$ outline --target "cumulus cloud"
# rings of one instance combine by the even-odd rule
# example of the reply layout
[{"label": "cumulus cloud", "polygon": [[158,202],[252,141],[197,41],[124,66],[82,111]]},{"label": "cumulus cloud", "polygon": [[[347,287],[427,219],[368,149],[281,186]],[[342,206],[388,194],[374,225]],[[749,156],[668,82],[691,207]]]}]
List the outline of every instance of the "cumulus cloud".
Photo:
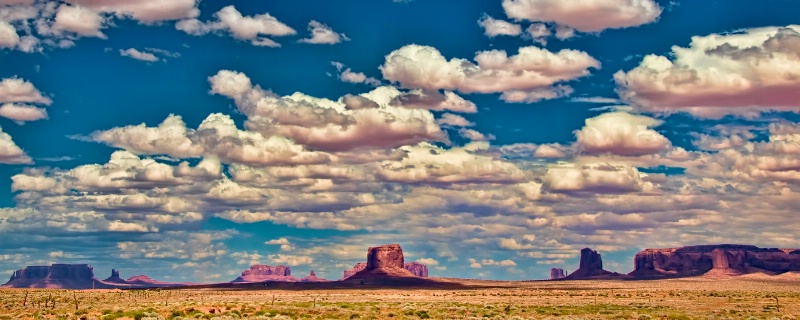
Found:
[{"label": "cumulus cloud", "polygon": [[228,32],[236,39],[249,41],[253,45],[257,46],[278,47],[281,45],[268,37],[277,37],[297,34],[295,30],[280,21],[276,18],[267,13],[250,16],[244,16],[232,5],[223,8],[214,14],[215,20],[204,22],[194,19],[183,20],[175,24],[176,29],[183,31],[190,35],[199,36],[210,33],[221,32]]},{"label": "cumulus cloud", "polygon": [[317,44],[336,44],[341,42],[350,40],[346,35],[337,33],[328,26],[324,24],[314,20],[313,20],[308,23],[308,28],[311,33],[311,37],[299,40],[297,41],[302,43]]},{"label": "cumulus cloud", "polygon": [[429,144],[401,147],[408,155],[400,161],[388,161],[381,164],[379,174],[384,180],[398,182],[460,183],[471,182],[486,182],[507,183],[518,182],[524,179],[524,173],[512,163],[477,155],[471,151],[488,147],[488,144],[484,143],[475,143],[462,148],[443,149]]},{"label": "cumulus cloud", "polygon": [[437,121],[438,124],[443,125],[455,127],[467,127],[474,126],[475,124],[461,116],[449,113],[445,113]]},{"label": "cumulus cloud", "polygon": [[196,17],[199,13],[199,9],[197,8],[198,0],[172,0],[168,1],[160,0],[138,0],[118,1],[96,0],[67,0],[66,2],[72,4],[81,6],[95,11],[111,13],[121,18],[130,18],[143,23],[154,23],[159,21],[183,19]]},{"label": "cumulus cloud", "polygon": [[381,108],[348,109],[341,99],[337,101],[313,97],[298,92],[289,96],[277,97],[269,94],[258,86],[253,86],[247,76],[235,71],[222,70],[208,79],[212,85],[211,92],[232,98],[240,111],[248,117],[245,127],[268,136],[277,135],[285,137],[312,148],[328,151],[394,147],[426,141],[443,141],[447,139],[446,135],[437,124],[432,114],[426,110],[389,106],[392,96],[387,95],[389,91],[382,87],[361,95],[379,104]]},{"label": "cumulus cloud", "polygon": [[120,50],[120,55],[125,57],[129,57],[137,60],[149,62],[156,62],[161,60],[152,53],[148,52],[140,51],[134,48],[128,48],[130,49]]},{"label": "cumulus cloud", "polygon": [[502,20],[495,19],[485,14],[480,20],[479,18],[478,23],[485,31],[485,35],[491,38],[501,35],[512,36],[517,36],[521,34],[522,30],[520,25],[512,23]]},{"label": "cumulus cloud", "polygon": [[330,161],[330,156],[324,153],[310,151],[281,136],[264,137],[261,133],[239,130],[229,116],[220,114],[211,114],[195,129],[188,129],[180,116],[171,115],[156,127],[148,127],[144,124],[115,128],[91,134],[93,140],[128,150],[133,153],[151,155],[162,154],[177,158],[192,158],[204,156],[213,156],[227,163],[238,163],[256,166],[324,163]]},{"label": "cumulus cloud", "polygon": [[575,132],[577,143],[583,153],[593,154],[608,153],[626,156],[636,156],[659,153],[670,149],[672,145],[668,139],[651,128],[660,125],[661,121],[649,117],[621,112],[610,112],[586,120],[586,125],[580,130]]},{"label": "cumulus cloud", "polygon": [[[559,90],[550,88],[555,84],[576,79],[588,75],[590,68],[600,68],[600,63],[584,52],[573,50],[564,50],[554,53],[541,48],[533,47],[520,48],[518,54],[510,57],[505,51],[497,50],[478,52],[474,58],[477,64],[465,59],[455,58],[448,61],[436,48],[417,45],[407,45],[388,54],[385,62],[380,68],[385,79],[399,83],[402,87],[429,90],[454,90],[466,93],[487,93],[504,92],[507,99],[519,101],[534,100],[560,95],[554,91],[566,92],[563,87]],[[554,92],[546,93],[548,89]],[[529,93],[527,97],[523,92]]]},{"label": "cumulus cloud", "polygon": [[20,38],[15,28],[9,23],[0,19],[0,48],[14,48],[20,43]]},{"label": "cumulus cloud", "polygon": [[503,0],[502,5],[507,16],[516,20],[553,23],[564,28],[574,29],[583,32],[598,32],[608,29],[624,28],[638,26],[655,21],[660,15],[662,10],[654,0],[595,0],[573,1],[549,0]]},{"label": "cumulus cloud", "polygon": [[101,31],[105,26],[106,20],[98,12],[82,6],[62,4],[59,8],[55,16],[55,20],[52,26],[53,30],[70,32],[85,37],[96,37],[105,39],[107,37]]},{"label": "cumulus cloud", "polygon": [[11,103],[7,103],[0,106],[0,117],[4,117],[19,122],[34,121],[48,118],[47,111],[44,109],[31,106],[27,105],[23,105]]},{"label": "cumulus cloud", "polygon": [[687,112],[699,117],[718,118],[728,114],[751,115],[773,110],[798,110],[800,106],[795,94],[800,88],[800,79],[791,75],[800,72],[800,57],[797,53],[800,40],[800,26],[793,26],[750,29],[724,35],[694,36],[688,48],[674,46],[669,56],[647,55],[637,67],[627,72],[619,71],[614,76],[621,99],[648,112]]},{"label": "cumulus cloud", "polygon": [[534,103],[543,100],[550,100],[568,96],[575,91],[572,87],[564,85],[556,85],[558,86],[536,89],[528,91],[518,91],[516,90],[505,92],[499,97],[504,101],[512,103]]},{"label": "cumulus cloud", "polygon": [[27,164],[32,163],[32,159],[19,147],[15,144],[10,135],[2,131],[2,128],[0,128],[0,163],[9,164]]},{"label": "cumulus cloud", "polygon": [[14,77],[10,78],[7,78],[0,81],[0,102],[7,103],[31,103],[48,105],[52,103],[51,99],[45,96],[37,89],[36,89],[32,83],[22,79]]},{"label": "cumulus cloud", "polygon": [[654,188],[653,184],[642,179],[643,175],[636,168],[626,164],[619,164],[601,163],[599,164],[567,164],[557,165],[549,168],[546,175],[542,178],[544,188],[551,192],[582,192],[605,193],[616,193],[635,192]]}]

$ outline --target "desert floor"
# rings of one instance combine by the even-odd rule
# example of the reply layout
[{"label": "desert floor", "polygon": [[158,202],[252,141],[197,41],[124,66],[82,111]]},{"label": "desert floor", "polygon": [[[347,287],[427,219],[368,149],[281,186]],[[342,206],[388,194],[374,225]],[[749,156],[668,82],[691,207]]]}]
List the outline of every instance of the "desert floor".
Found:
[{"label": "desert floor", "polygon": [[446,279],[484,288],[454,289],[405,289],[377,288],[325,290],[247,290],[195,289],[142,291],[96,290],[82,291],[43,289],[0,289],[0,319],[155,319],[212,318],[223,319],[253,318],[262,319],[563,319],[794,319],[800,316],[800,279],[741,278],[733,280],[687,279],[649,281],[559,281],[503,282]]}]

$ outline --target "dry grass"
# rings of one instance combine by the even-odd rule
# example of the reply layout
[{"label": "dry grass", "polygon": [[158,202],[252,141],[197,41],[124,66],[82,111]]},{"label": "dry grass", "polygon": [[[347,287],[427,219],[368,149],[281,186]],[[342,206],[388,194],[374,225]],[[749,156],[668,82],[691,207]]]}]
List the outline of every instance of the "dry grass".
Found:
[{"label": "dry grass", "polygon": [[272,319],[605,319],[793,319],[800,315],[800,281],[730,280],[687,279],[655,281],[599,281],[515,282],[465,281],[467,285],[485,285],[493,288],[458,290],[426,290],[364,289],[287,291],[283,290],[181,290],[137,291],[101,290],[89,291],[0,289],[0,319],[133,319],[138,320],[200,318],[236,319],[243,318]]}]

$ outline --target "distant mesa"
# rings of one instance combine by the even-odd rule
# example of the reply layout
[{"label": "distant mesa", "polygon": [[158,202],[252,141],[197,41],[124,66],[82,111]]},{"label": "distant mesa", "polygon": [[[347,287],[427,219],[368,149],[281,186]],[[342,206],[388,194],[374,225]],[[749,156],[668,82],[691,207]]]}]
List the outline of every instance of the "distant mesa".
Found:
[{"label": "distant mesa", "polygon": [[326,282],[329,280],[325,280],[327,279],[317,277],[314,271],[312,270],[311,270],[309,275],[300,279],[301,282]]},{"label": "distant mesa", "polygon": [[101,289],[124,288],[138,288],[171,287],[189,285],[189,283],[179,283],[165,282],[153,280],[146,276],[138,276],[123,280],[118,270],[113,269],[110,277],[104,280],[99,280],[94,277],[93,268],[87,264],[54,264],[50,266],[31,266],[15,271],[8,282],[0,287],[19,288],[41,288],[64,289]]},{"label": "distant mesa", "polygon": [[636,254],[634,260],[634,269],[629,275],[639,279],[650,279],[704,276],[710,278],[721,278],[754,273],[763,273],[769,275],[776,275],[800,270],[800,250],[796,249],[761,248],[750,245],[722,244],[718,245],[705,245],[658,249],[646,249]]},{"label": "distant mesa", "polygon": [[595,279],[599,280],[606,279],[619,279],[626,278],[627,276],[619,273],[607,271],[603,269],[602,259],[599,253],[589,248],[583,248],[581,251],[579,268],[562,279],[567,280],[574,280]]},{"label": "distant mesa", "polygon": [[550,279],[552,280],[556,280],[564,278],[566,276],[564,270],[560,268],[551,268],[550,273]]},{"label": "distant mesa", "polygon": [[280,265],[273,267],[273,266],[257,264],[258,265],[252,265],[249,269],[245,269],[241,274],[241,276],[230,282],[233,283],[247,283],[271,281],[281,281],[296,282],[300,280],[291,275],[291,271],[290,267]]},{"label": "distant mesa", "polygon": [[29,266],[23,269],[18,270],[13,273],[9,281],[0,287],[19,288],[42,288],[67,289],[114,288],[94,278],[93,268],[87,264],[54,264],[50,266]]}]

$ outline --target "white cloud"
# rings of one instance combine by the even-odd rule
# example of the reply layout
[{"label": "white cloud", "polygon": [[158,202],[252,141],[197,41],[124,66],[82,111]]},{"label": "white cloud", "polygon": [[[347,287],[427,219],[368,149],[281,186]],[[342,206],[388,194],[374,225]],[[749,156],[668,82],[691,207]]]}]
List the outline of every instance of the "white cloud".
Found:
[{"label": "white cloud", "polygon": [[427,266],[438,266],[439,264],[439,263],[436,259],[432,258],[421,258],[414,261],[416,262],[424,264]]},{"label": "white cloud", "polygon": [[501,20],[495,19],[485,14],[478,21],[479,25],[484,28],[486,36],[493,37],[501,35],[512,36],[517,36],[521,34],[522,30],[520,25]]},{"label": "white cloud", "polygon": [[152,53],[140,51],[134,48],[128,48],[130,49],[120,50],[120,55],[123,56],[142,61],[151,62],[156,62],[161,60]]},{"label": "white cloud", "polygon": [[48,105],[52,103],[51,99],[45,96],[29,82],[19,78],[11,77],[13,78],[7,78],[0,81],[0,102],[5,103],[31,103]]},{"label": "white cloud", "polygon": [[281,136],[272,136],[266,137],[257,132],[239,130],[229,116],[220,114],[210,114],[196,130],[187,128],[180,116],[171,115],[156,127],[148,127],[144,124],[109,129],[92,133],[92,139],[139,154],[163,154],[178,158],[194,158],[204,156],[211,156],[227,163],[239,163],[257,166],[324,163],[330,161],[330,156],[321,152],[308,151],[302,146]]},{"label": "white cloud", "polygon": [[289,96],[279,97],[269,94],[258,86],[253,86],[247,76],[238,72],[222,70],[208,80],[212,83],[212,92],[224,95],[234,99],[239,110],[248,117],[246,128],[259,132],[267,136],[279,135],[316,149],[331,151],[346,151],[356,149],[374,149],[413,144],[423,141],[446,141],[446,135],[436,123],[433,114],[426,110],[412,109],[387,105],[392,98],[385,87],[381,87],[361,95],[383,106],[379,108],[348,109],[342,98],[337,101],[313,97],[298,92]]},{"label": "white cloud", "polygon": [[183,20],[175,24],[177,29],[192,35],[199,36],[214,32],[227,31],[236,39],[250,41],[251,44],[258,46],[279,47],[281,45],[267,37],[294,35],[296,31],[267,13],[250,16],[244,16],[232,5],[223,8],[214,14],[215,21],[202,22],[196,19]]},{"label": "white cloud", "polygon": [[800,57],[797,53],[800,47],[800,26],[793,26],[751,29],[723,35],[694,36],[688,48],[673,46],[670,56],[647,55],[637,67],[627,72],[619,71],[614,76],[622,100],[649,112],[687,112],[700,117],[718,118],[728,114],[751,115],[773,110],[800,110],[800,100],[796,99],[796,92],[800,91],[800,79],[791,75],[800,73]]},{"label": "white cloud", "polygon": [[276,255],[268,255],[268,257],[272,262],[274,264],[286,265],[291,266],[308,265],[312,264],[314,260],[312,257],[299,255],[274,254]]},{"label": "white cloud", "polygon": [[100,30],[105,28],[105,20],[98,12],[82,6],[62,4],[58,9],[52,28],[56,31],[67,31],[81,36],[90,37],[96,37],[105,39],[107,37]]},{"label": "white cloud", "polygon": [[583,32],[599,32],[606,29],[633,27],[652,22],[658,18],[662,10],[654,0],[590,0],[574,1],[552,0],[503,0],[502,5],[507,16],[516,20],[526,20],[534,22],[551,22],[558,25]]},{"label": "white cloud", "polygon": [[346,35],[337,33],[330,28],[326,25],[314,20],[313,20],[308,23],[308,28],[311,33],[311,37],[309,38],[299,40],[297,41],[302,43],[317,44],[335,44],[339,43],[343,41],[349,41],[350,39],[346,37]]},{"label": "white cloud", "polygon": [[584,52],[566,49],[555,53],[536,47],[521,47],[517,55],[509,57],[505,51],[497,50],[478,52],[474,59],[478,63],[473,63],[465,59],[455,58],[448,61],[438,50],[432,47],[416,45],[407,45],[387,55],[385,63],[380,67],[385,79],[399,83],[402,87],[429,90],[455,90],[466,93],[485,93],[506,92],[522,101],[526,100],[518,92],[539,92],[538,96],[553,96],[557,93],[541,94],[541,92],[560,82],[573,80],[588,75],[590,68],[600,68],[600,63]]},{"label": "white cloud", "polygon": [[548,100],[560,98],[568,96],[575,91],[572,87],[564,85],[557,85],[552,87],[536,89],[528,91],[520,91],[514,90],[503,93],[500,98],[506,102],[515,103],[534,103],[543,100]]},{"label": "white cloud", "polygon": [[20,148],[15,144],[10,135],[2,131],[2,128],[0,128],[0,163],[11,164],[27,164],[32,163],[32,159]]},{"label": "white cloud", "polygon": [[195,17],[200,14],[197,5],[199,0],[131,0],[119,1],[97,0],[67,0],[68,3],[85,7],[95,11],[112,13],[121,18],[131,18],[143,23],[153,23],[166,20],[175,20]]},{"label": "white cloud", "polygon": [[48,117],[46,109],[31,106],[27,105],[23,105],[11,103],[7,103],[0,106],[0,117],[3,117],[20,122],[42,120],[40,119],[45,119]]},{"label": "white cloud", "polygon": [[615,193],[634,192],[652,188],[652,183],[648,182],[642,180],[642,176],[636,168],[625,164],[618,164],[602,163],[600,164],[585,164],[581,165],[571,164],[563,164],[550,167],[544,177],[542,178],[544,187],[551,192],[589,192],[601,194],[606,193]]},{"label": "white cloud", "polygon": [[578,144],[582,152],[590,154],[610,153],[618,155],[635,156],[659,153],[670,149],[672,145],[668,139],[651,128],[660,125],[661,121],[649,117],[620,112],[610,112],[586,120],[586,125],[580,130],[575,132]]},{"label": "white cloud", "polygon": [[472,141],[486,141],[495,140],[495,136],[492,134],[484,134],[478,131],[473,129],[461,128],[458,132],[460,136],[461,136]]},{"label": "white cloud", "polygon": [[468,127],[476,125],[461,116],[449,113],[445,113],[437,121],[438,124],[456,127]]},{"label": "white cloud", "polygon": [[13,48],[17,46],[20,42],[20,38],[15,29],[11,24],[5,21],[0,20],[0,48]]},{"label": "white cloud", "polygon": [[346,68],[348,69],[343,70],[339,76],[339,79],[344,82],[355,83],[364,83],[371,86],[379,86],[381,81],[371,77],[367,77],[364,73],[358,72],[353,72],[350,68]]},{"label": "white cloud", "polygon": [[535,41],[543,45],[547,45],[547,38],[553,34],[546,24],[542,23],[532,23],[526,30],[526,35]]},{"label": "white cloud", "polygon": [[265,244],[270,245],[280,245],[280,250],[283,251],[290,251],[294,249],[294,247],[290,241],[286,238],[278,238],[280,239],[276,239],[270,240],[265,242]]}]

